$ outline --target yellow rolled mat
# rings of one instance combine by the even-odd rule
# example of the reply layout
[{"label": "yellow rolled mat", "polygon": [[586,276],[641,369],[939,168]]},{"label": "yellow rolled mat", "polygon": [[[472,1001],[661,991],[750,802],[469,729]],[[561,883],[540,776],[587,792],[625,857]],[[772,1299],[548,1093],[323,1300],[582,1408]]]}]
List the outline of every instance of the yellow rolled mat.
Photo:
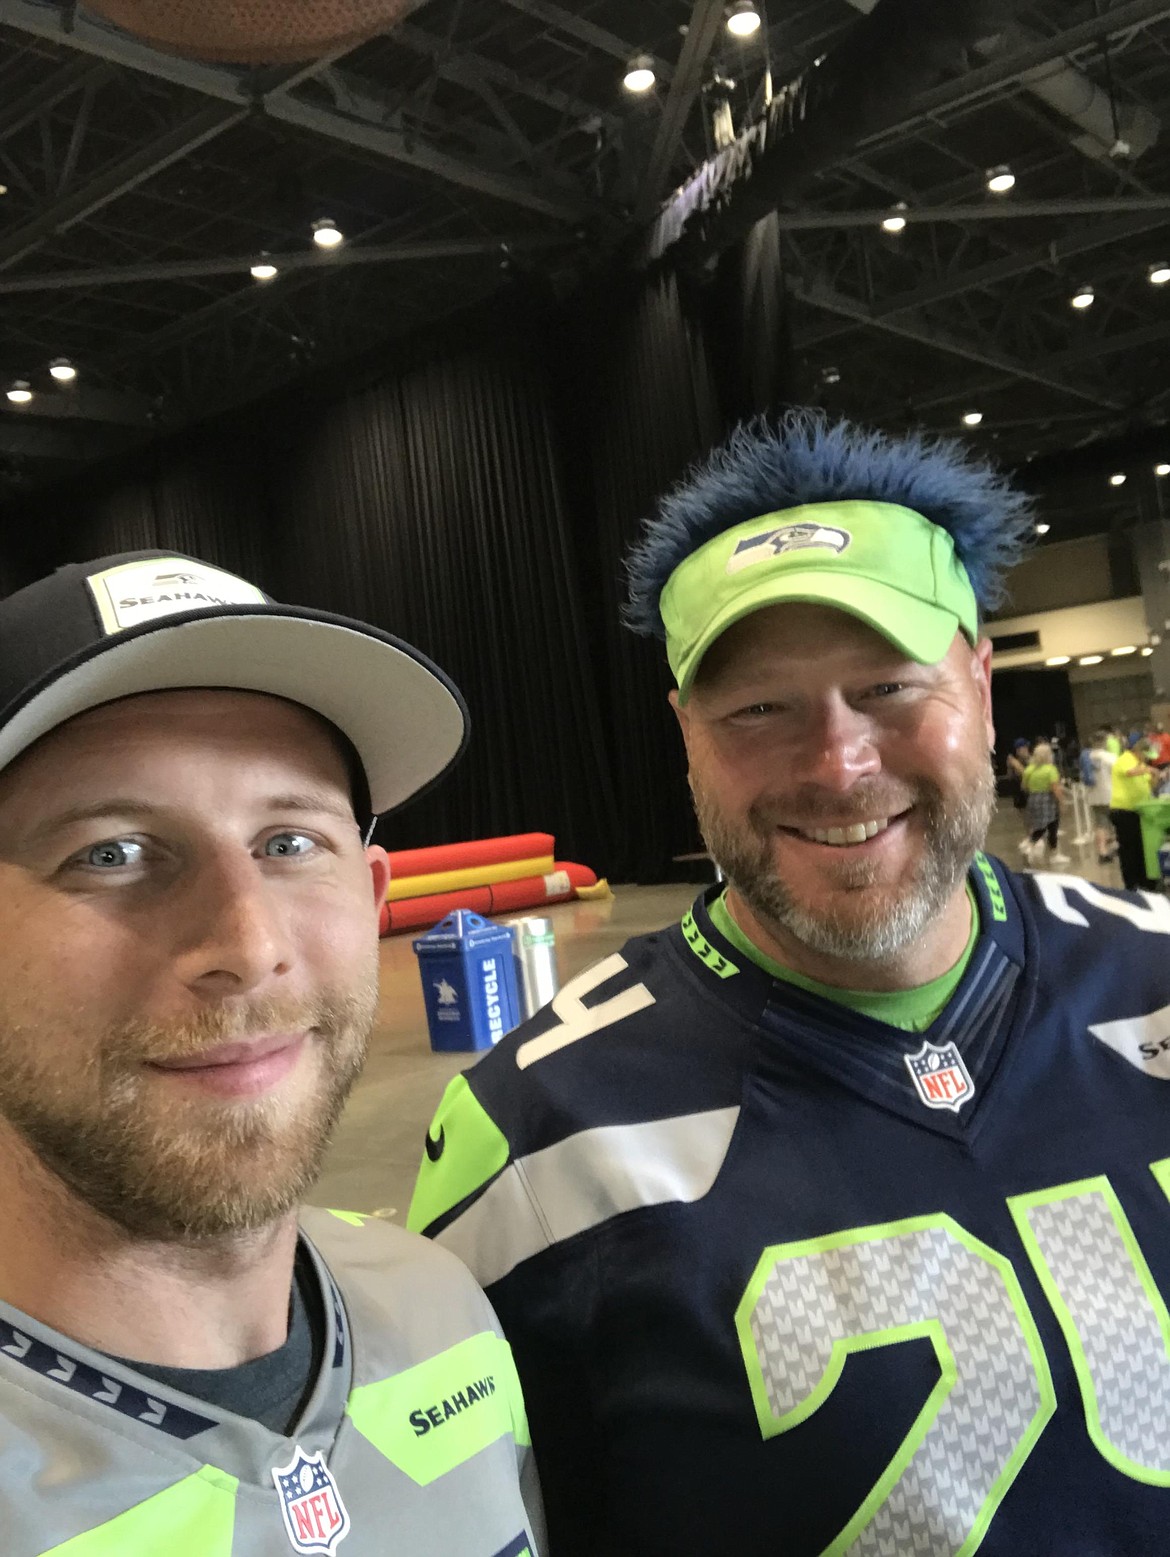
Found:
[{"label": "yellow rolled mat", "polygon": [[552,871],[554,864],[553,855],[440,872],[391,879],[386,894],[386,901],[393,902],[414,897],[489,885],[543,875]]}]

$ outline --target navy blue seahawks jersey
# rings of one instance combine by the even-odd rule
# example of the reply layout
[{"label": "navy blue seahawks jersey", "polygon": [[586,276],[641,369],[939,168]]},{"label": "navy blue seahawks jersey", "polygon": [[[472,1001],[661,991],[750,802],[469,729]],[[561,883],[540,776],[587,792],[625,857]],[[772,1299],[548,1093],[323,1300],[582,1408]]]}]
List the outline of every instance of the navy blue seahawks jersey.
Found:
[{"label": "navy blue seahawks jersey", "polygon": [[678,927],[636,939],[579,977],[449,1090],[432,1125],[410,1219],[463,1257],[486,1287],[515,1350],[548,1507],[551,1557],[889,1554],[893,1557],[1112,1557],[1170,1552],[1170,948],[1170,902],[1054,875],[1019,876],[980,855],[972,870],[982,929],[962,982],[931,1028],[912,1035],[772,978],[720,937],[701,898]]}]

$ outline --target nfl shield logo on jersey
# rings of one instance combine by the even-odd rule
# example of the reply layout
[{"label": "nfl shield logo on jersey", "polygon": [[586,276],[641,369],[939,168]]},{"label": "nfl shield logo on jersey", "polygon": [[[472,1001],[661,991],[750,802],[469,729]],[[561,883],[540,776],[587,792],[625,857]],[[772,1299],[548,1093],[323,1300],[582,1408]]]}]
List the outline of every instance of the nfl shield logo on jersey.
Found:
[{"label": "nfl shield logo on jersey", "polygon": [[948,1109],[956,1113],[973,1096],[974,1086],[957,1046],[952,1041],[940,1046],[924,1041],[922,1048],[915,1054],[903,1057],[920,1099],[927,1107],[934,1109]]},{"label": "nfl shield logo on jersey", "polygon": [[299,1553],[333,1555],[350,1528],[350,1520],[333,1477],[320,1450],[309,1457],[298,1445],[290,1464],[273,1470],[272,1475],[280,1497],[283,1517],[293,1549]]}]

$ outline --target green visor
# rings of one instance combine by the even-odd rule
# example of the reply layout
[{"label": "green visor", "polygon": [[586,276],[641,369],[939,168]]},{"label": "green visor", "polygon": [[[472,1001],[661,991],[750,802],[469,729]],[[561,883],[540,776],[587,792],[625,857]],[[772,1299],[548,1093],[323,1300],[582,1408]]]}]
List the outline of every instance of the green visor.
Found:
[{"label": "green visor", "polygon": [[770,604],[802,602],[828,605],[861,619],[917,663],[932,664],[944,658],[959,628],[973,644],[978,634],[978,605],[966,571],[955,555],[951,534],[911,509],[881,502],[845,501],[807,505],[753,518],[720,534],[687,557],[670,575],[660,598],[669,662],[677,680],[680,703],[687,700],[702,658],[717,638],[740,619]]}]

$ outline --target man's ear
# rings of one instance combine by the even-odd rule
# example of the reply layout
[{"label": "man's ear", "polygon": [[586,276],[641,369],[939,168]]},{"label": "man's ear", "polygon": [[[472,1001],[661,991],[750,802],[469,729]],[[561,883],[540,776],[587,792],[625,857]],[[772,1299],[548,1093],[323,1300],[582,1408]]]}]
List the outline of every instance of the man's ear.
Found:
[{"label": "man's ear", "polygon": [[977,642],[973,650],[972,673],[977,685],[989,749],[994,749],[996,740],[992,709],[991,685],[993,644],[990,638],[984,637]]},{"label": "man's ear", "polygon": [[376,845],[366,847],[365,855],[371,876],[375,907],[380,907],[384,900],[391,875],[391,869],[386,849]]}]

